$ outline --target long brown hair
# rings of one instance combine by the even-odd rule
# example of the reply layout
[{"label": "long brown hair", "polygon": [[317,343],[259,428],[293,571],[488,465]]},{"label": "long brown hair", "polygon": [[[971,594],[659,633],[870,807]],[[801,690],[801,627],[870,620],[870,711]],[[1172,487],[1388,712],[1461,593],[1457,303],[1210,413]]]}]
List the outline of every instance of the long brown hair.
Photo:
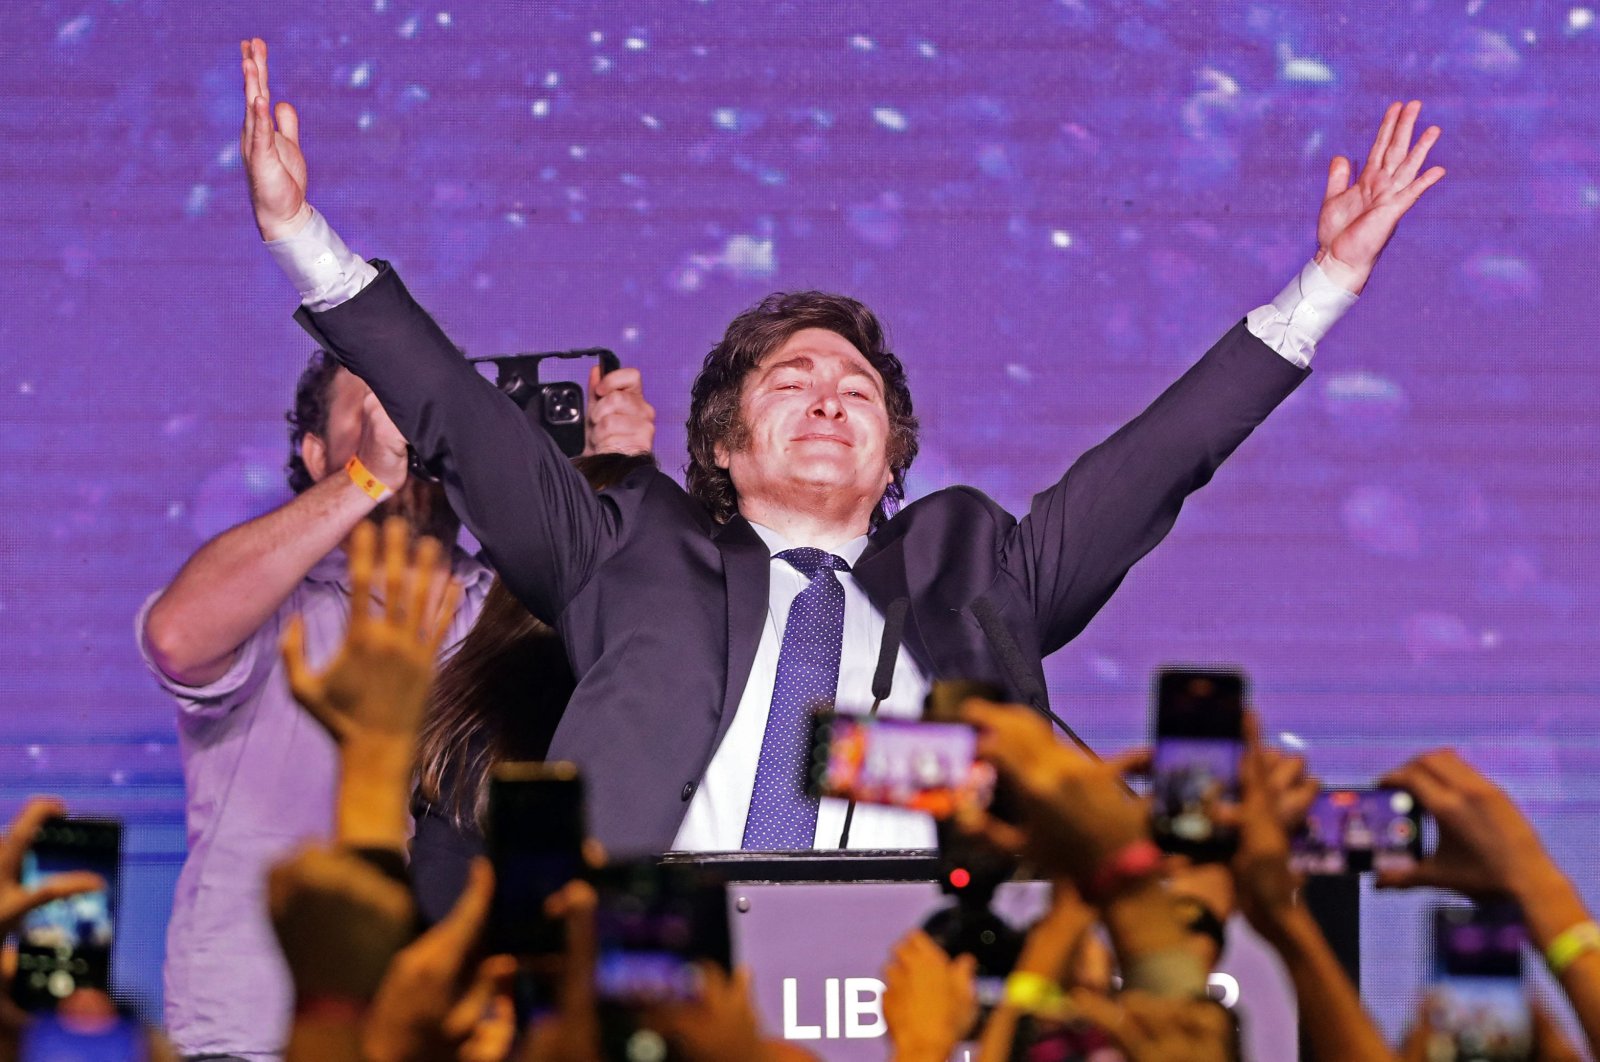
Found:
[{"label": "long brown hair", "polygon": [[[497,577],[488,593],[479,618],[437,675],[419,740],[418,790],[420,797],[459,829],[480,828],[487,810],[489,776],[495,764],[503,760],[545,759],[552,736],[576,685],[564,648],[554,630],[533,617]],[[616,484],[634,470],[655,465],[651,455],[598,454],[576,458],[573,463],[597,491]]]}]

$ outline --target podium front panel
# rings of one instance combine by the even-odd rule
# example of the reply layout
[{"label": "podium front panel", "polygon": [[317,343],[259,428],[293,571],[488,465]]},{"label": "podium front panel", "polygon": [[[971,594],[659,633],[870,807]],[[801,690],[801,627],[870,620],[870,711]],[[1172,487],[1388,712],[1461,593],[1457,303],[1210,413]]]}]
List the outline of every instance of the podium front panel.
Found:
[{"label": "podium front panel", "polygon": [[[734,959],[751,970],[755,1003],[766,1032],[801,1044],[828,1062],[883,1062],[887,1048],[881,1008],[882,971],[893,944],[950,901],[932,882],[731,882],[727,886]],[[1297,1020],[1292,987],[1276,955],[1237,917],[1228,923],[1228,946],[1212,979],[1213,992],[1239,1016],[1246,1058],[1274,1062],[1298,1059]],[[1049,901],[1046,882],[1015,882],[1001,886],[993,905],[994,913],[1023,928],[1043,913]],[[976,1048],[968,1044],[951,1057],[959,1062],[976,1059]]]}]

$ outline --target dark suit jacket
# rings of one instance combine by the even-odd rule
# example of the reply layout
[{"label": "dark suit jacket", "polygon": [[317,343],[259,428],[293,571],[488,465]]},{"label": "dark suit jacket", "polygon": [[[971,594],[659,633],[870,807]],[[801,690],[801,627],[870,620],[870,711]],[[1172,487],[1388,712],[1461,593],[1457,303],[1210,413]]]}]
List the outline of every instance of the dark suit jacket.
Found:
[{"label": "dark suit jacket", "polygon": [[[576,761],[587,775],[592,829],[611,852],[657,852],[670,846],[692,796],[741,699],[768,609],[768,552],[742,517],[719,525],[668,475],[646,468],[598,495],[514,403],[478,374],[383,261],[378,276],[360,295],[326,312],[297,315],[310,333],[371,387],[427,466],[440,475],[456,510],[517,598],[560,633],[579,684],[551,744],[551,757]],[[1058,483],[1039,494],[1020,521],[977,490],[955,486],[911,503],[874,533],[853,574],[880,610],[902,595],[911,602],[904,646],[932,678],[984,679],[1019,693],[973,615],[973,603],[985,598],[1013,636],[1039,689],[1044,687],[1041,660],[1080,632],[1134,564],[1169,532],[1183,502],[1306,375],[1249,334],[1242,321],[1136,419],[1078,460]]]}]

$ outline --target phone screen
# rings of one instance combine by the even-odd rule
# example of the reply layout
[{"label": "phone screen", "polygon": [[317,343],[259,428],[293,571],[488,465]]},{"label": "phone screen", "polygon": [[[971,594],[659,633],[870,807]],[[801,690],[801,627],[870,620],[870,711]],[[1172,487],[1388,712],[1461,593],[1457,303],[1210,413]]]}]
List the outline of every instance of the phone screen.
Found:
[{"label": "phone screen", "polygon": [[996,775],[990,765],[975,760],[976,734],[971,726],[961,723],[823,713],[815,722],[813,769],[814,789],[820,795],[907,808],[945,819],[964,803],[986,808],[993,794]]},{"label": "phone screen", "polygon": [[562,763],[501,763],[492,777],[486,846],[495,871],[495,887],[490,916],[489,938],[497,950],[519,955],[554,954],[564,947],[562,926],[544,915],[544,900],[584,872],[582,849],[585,834],[584,787],[574,765]]},{"label": "phone screen", "polygon": [[17,972],[13,984],[13,997],[26,1010],[49,1010],[80,988],[108,992],[111,950],[114,940],[116,892],[120,856],[121,824],[112,820],[52,818],[43,824],[23,859],[21,883],[31,889],[50,876],[71,871],[92,871],[107,882],[107,888],[53,901],[25,914],[20,928]]},{"label": "phone screen", "polygon": [[1236,844],[1236,829],[1226,821],[1226,811],[1238,803],[1244,680],[1239,672],[1166,669],[1157,675],[1156,736],[1152,772],[1152,828],[1159,845],[1166,850],[1205,860],[1225,859]]},{"label": "phone screen", "polygon": [[1515,911],[1504,907],[1480,908],[1444,907],[1433,910],[1434,953],[1433,976],[1428,1002],[1430,1033],[1427,1056],[1433,1062],[1525,1062],[1532,1054],[1532,1018],[1522,979],[1522,948],[1526,934]]},{"label": "phone screen", "polygon": [[703,979],[699,961],[708,959],[727,967],[730,953],[724,888],[690,867],[659,865],[649,860],[607,867],[596,875],[597,898],[596,925],[599,952],[596,970],[597,991],[601,1000],[628,1006],[692,1000],[699,996]]},{"label": "phone screen", "polygon": [[1421,857],[1421,810],[1410,793],[1394,788],[1334,789],[1319,793],[1308,812],[1305,827],[1292,839],[1291,866],[1300,872],[1316,875],[1337,875],[1370,871],[1403,870],[1413,868]]}]

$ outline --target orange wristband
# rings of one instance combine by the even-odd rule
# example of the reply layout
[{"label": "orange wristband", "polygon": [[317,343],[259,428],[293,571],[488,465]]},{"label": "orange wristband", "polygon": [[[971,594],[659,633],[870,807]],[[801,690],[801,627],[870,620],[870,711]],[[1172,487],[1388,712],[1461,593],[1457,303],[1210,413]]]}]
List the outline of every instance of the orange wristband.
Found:
[{"label": "orange wristband", "polygon": [[353,482],[365,493],[375,501],[380,502],[393,495],[394,491],[373,475],[360,460],[357,456],[352,455],[344,469]]}]

